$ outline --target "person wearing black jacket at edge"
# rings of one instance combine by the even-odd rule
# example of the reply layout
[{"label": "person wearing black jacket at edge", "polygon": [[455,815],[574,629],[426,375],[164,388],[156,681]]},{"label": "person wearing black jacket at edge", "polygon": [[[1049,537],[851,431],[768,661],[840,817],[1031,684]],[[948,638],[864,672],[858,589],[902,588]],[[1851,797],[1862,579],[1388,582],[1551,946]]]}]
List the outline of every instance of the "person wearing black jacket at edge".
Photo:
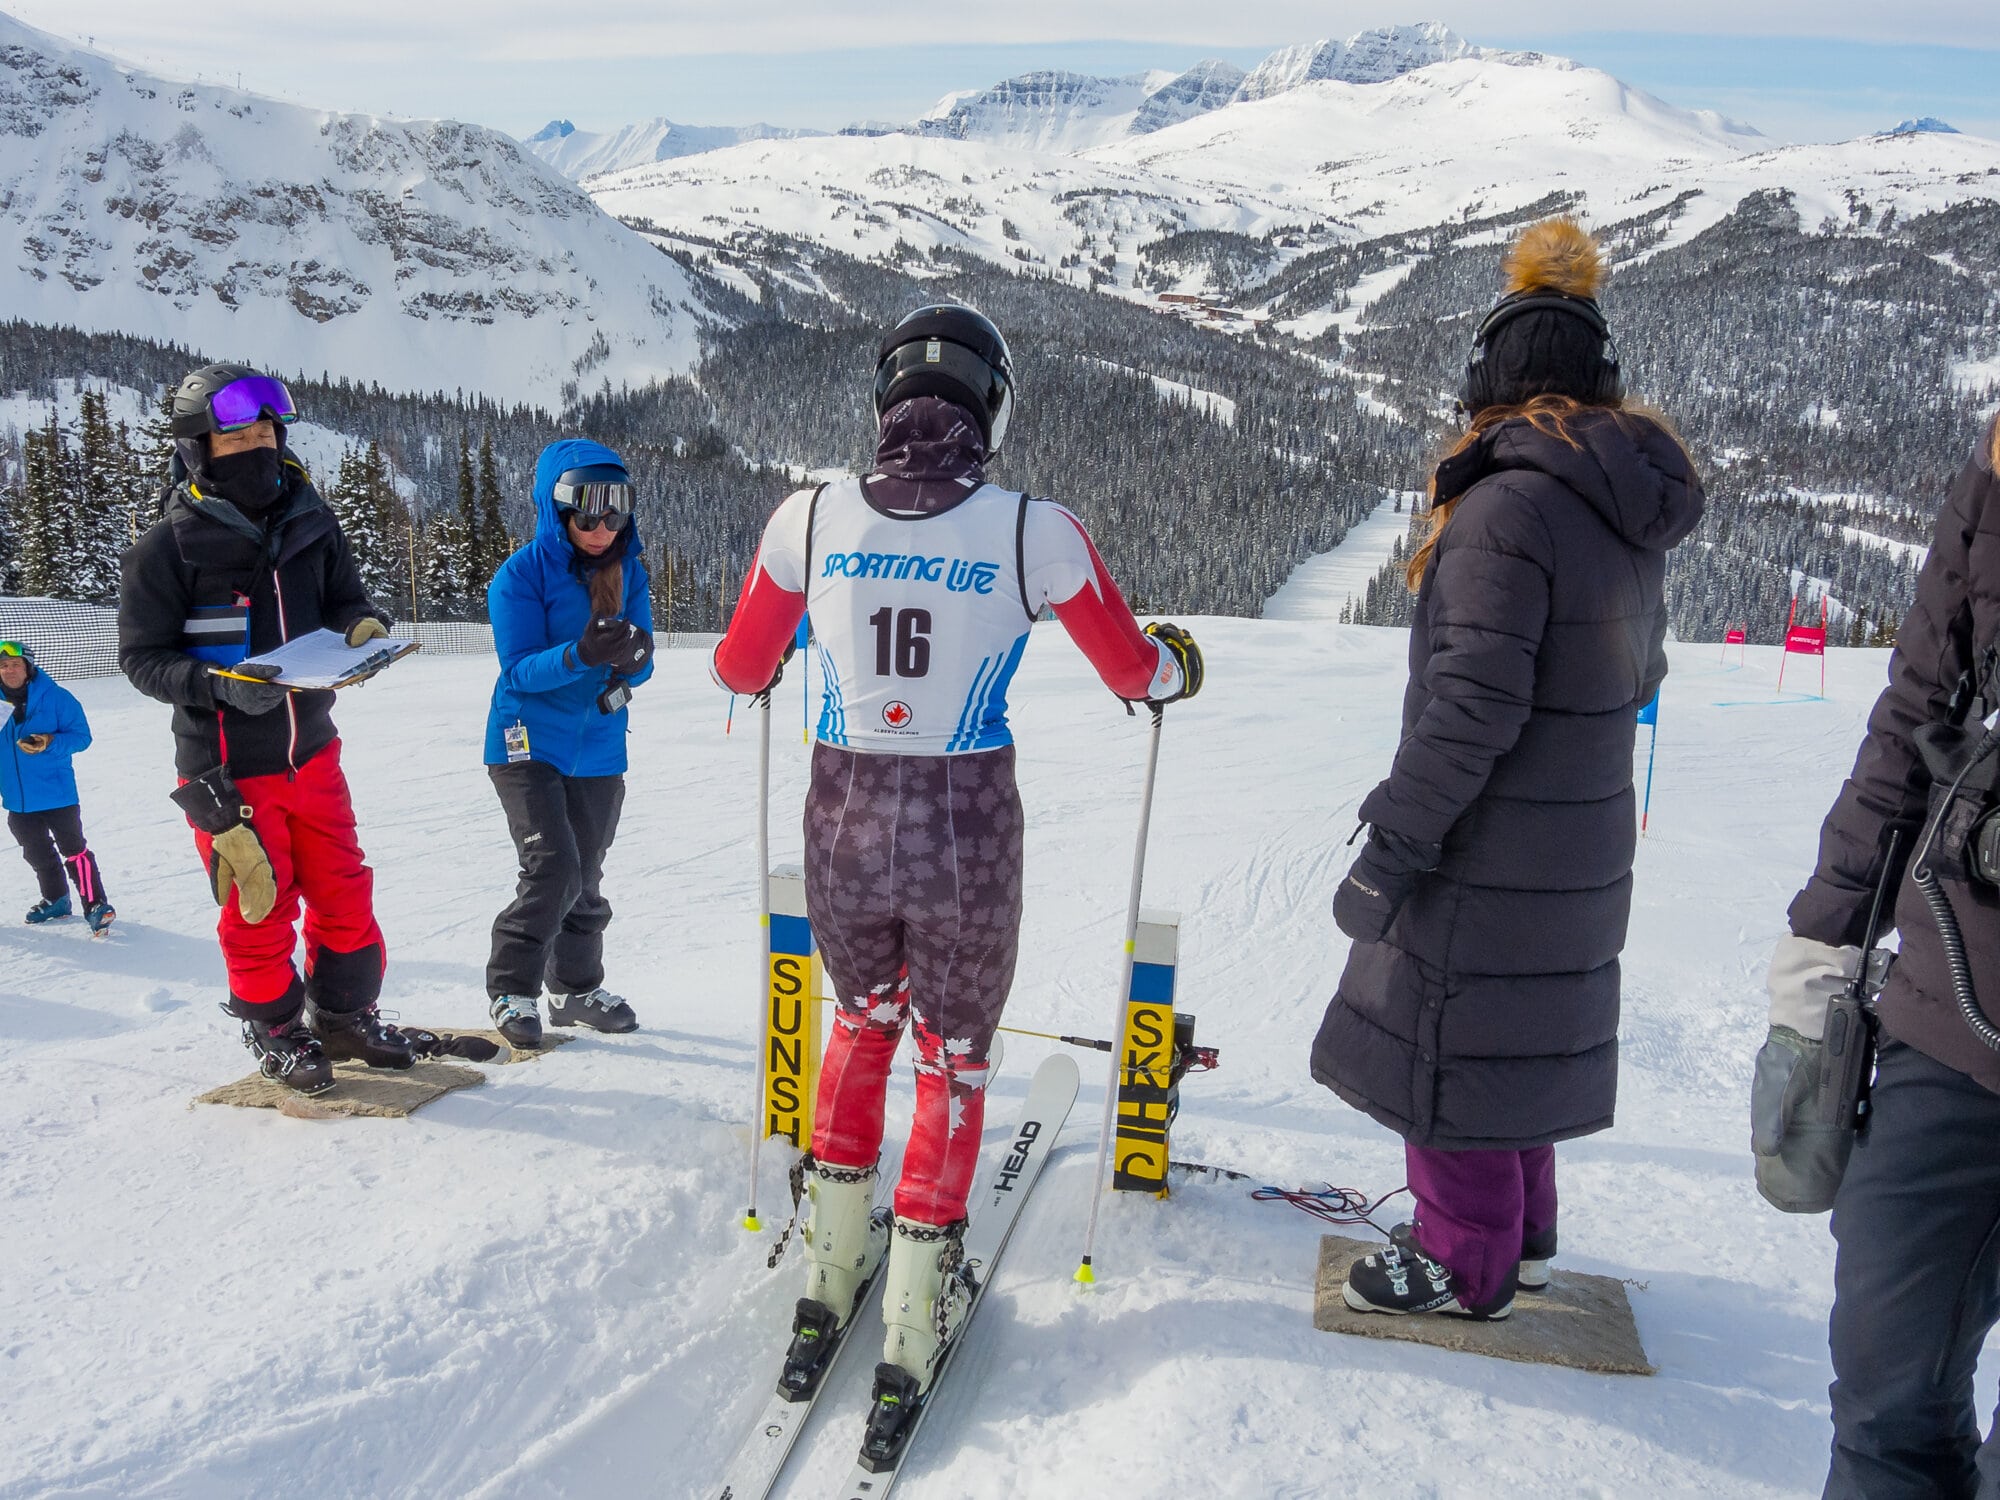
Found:
[{"label": "person wearing black jacket at edge", "polygon": [[[332,1086],[332,1061],[355,1057],[375,1067],[408,1068],[416,1057],[411,1039],[381,1018],[377,1006],[386,955],[332,716],[333,691],[291,691],[254,678],[276,675],[244,660],[323,627],[341,633],[351,647],[386,634],[387,616],[369,599],[337,520],[285,443],[296,410],[285,384],[248,367],[215,363],[187,375],[172,398],[173,470],[163,516],[123,555],[119,612],[120,666],[139,690],[172,706],[178,788],[171,796],[189,820],[220,911],[218,929],[230,985],[224,1011],[241,1021],[244,1040],[265,1075],[305,1094]],[[300,905],[304,908],[304,977],[294,965]]]},{"label": "person wearing black jacket at edge", "polygon": [[[1852,772],[1822,825],[1816,869],[1794,900],[1769,972],[1771,1035],[1758,1059],[1753,1095],[1753,1140],[1760,1189],[1792,1212],[1831,1211],[1837,1254],[1830,1322],[1832,1450],[1824,1494],[1830,1500],[1904,1500],[2000,1496],[2000,1439],[1982,1436],[1973,1402],[1976,1359],[2000,1315],[2000,1029],[2000,900],[1994,771],[2000,754],[2000,564],[2000,421],[1986,432],[1950,491]],[[1860,977],[1878,885],[1900,945],[1884,984],[1877,964],[1861,988],[1876,989],[1876,1069],[1857,1137],[1850,1098],[1845,1124],[1823,1124],[1814,1109],[1831,1002]]]}]

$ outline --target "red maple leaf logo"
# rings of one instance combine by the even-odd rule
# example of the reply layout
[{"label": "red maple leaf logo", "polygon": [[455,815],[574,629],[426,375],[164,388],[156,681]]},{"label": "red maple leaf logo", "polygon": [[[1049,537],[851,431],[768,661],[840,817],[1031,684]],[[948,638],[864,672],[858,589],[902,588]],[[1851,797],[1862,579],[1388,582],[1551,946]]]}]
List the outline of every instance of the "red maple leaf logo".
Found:
[{"label": "red maple leaf logo", "polygon": [[892,701],[883,710],[883,720],[890,728],[901,728],[908,724],[913,716],[908,705],[900,701]]}]

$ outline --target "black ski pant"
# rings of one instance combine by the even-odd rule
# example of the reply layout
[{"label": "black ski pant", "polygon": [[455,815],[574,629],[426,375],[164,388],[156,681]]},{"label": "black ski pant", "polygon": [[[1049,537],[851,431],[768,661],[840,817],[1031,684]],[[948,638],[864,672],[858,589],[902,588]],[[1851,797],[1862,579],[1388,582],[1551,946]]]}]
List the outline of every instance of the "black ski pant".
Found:
[{"label": "black ski pant", "polygon": [[1982,1438],[1973,1402],[1975,1367],[1983,1342],[2000,1317],[2000,1096],[1909,1046],[1884,1038],[1869,1117],[1833,1206],[1832,1229],[1838,1248],[1830,1332],[1834,1437],[1826,1500],[1996,1500],[2000,1495],[2000,1444]]},{"label": "black ski pant", "polygon": [[35,873],[43,900],[57,900],[66,893],[65,868],[75,883],[84,907],[108,900],[95,858],[86,847],[79,805],[30,813],[7,813],[8,828],[22,850],[25,859]]},{"label": "black ski pant", "polygon": [[613,912],[599,889],[605,855],[613,841],[624,798],[624,776],[570,777],[539,761],[488,767],[517,850],[520,867],[515,899],[495,918],[487,976],[488,996],[539,996],[544,983],[555,993],[586,993],[603,982],[603,934]]}]

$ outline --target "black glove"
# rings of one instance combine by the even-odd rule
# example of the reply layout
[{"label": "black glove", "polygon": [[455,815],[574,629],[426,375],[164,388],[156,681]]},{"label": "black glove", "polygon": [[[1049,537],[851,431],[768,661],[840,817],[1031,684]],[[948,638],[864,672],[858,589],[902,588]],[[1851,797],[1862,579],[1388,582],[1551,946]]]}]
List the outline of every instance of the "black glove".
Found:
[{"label": "black glove", "polygon": [[226,767],[220,766],[182,785],[171,795],[195,829],[210,836],[212,844],[207,868],[216,905],[226,906],[232,888],[236,890],[243,919],[253,924],[263,921],[275,906],[277,896],[274,871],[264,848],[250,821],[254,812],[244,801]]},{"label": "black glove", "polygon": [[625,654],[638,628],[623,620],[608,616],[598,616],[592,620],[574,647],[577,660],[585,666],[596,668],[613,664]]},{"label": "black glove", "polygon": [[1156,622],[1145,626],[1145,633],[1163,644],[1181,668],[1182,684],[1178,691],[1164,698],[1150,697],[1145,701],[1154,706],[1193,698],[1200,691],[1204,677],[1203,655],[1192,635],[1179,626],[1165,622]]},{"label": "black glove", "polygon": [[611,663],[615,672],[622,676],[636,676],[651,659],[654,649],[653,636],[635,625],[629,625],[629,632],[618,654]]},{"label": "black glove", "polygon": [[246,714],[261,715],[270,712],[283,704],[289,693],[288,689],[270,685],[268,681],[248,682],[240,677],[271,679],[280,676],[282,668],[271,664],[242,663],[228,670],[241,676],[235,677],[211,674],[209,680],[213,697],[219,705],[224,704]]},{"label": "black glove", "polygon": [[499,1054],[499,1045],[482,1036],[431,1032],[427,1029],[398,1026],[401,1033],[410,1040],[414,1052],[419,1058],[456,1057],[478,1062],[492,1062]]},{"label": "black glove", "polygon": [[1419,843],[1377,826],[1337,890],[1332,910],[1339,929],[1357,943],[1381,941],[1423,875],[1439,866],[1441,845]]}]

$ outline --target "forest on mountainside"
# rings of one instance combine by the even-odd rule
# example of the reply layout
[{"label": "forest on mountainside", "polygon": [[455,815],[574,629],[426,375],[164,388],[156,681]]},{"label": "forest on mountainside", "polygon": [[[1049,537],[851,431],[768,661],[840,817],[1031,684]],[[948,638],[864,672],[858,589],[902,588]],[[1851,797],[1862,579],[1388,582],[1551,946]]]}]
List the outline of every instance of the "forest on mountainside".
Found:
[{"label": "forest on mountainside", "polygon": [[[1848,222],[1804,226],[1790,193],[1749,195],[1725,219],[1681,245],[1655,251],[1662,219],[1684,209],[1686,199],[1599,232],[1618,263],[1603,299],[1633,399],[1664,414],[1689,445],[1706,480],[1710,508],[1699,532],[1669,557],[1672,626],[1682,639],[1718,640],[1731,624],[1748,625],[1753,640],[1777,640],[1796,592],[1804,618],[1827,593],[1841,640],[1857,627],[1868,640],[1891,637],[1914,592],[1915,560],[1891,542],[1925,545],[1950,482],[1975,447],[2000,388],[1964,379],[1960,370],[2000,349],[2000,202],[1977,200],[1898,223],[1857,201]],[[1378,394],[1415,423],[1436,420],[1442,393],[1455,389],[1476,323],[1498,294],[1500,245],[1443,245],[1368,309],[1344,359],[1384,378]],[[1382,590],[1382,603],[1356,617],[1386,624],[1407,616],[1403,603]]]}]

